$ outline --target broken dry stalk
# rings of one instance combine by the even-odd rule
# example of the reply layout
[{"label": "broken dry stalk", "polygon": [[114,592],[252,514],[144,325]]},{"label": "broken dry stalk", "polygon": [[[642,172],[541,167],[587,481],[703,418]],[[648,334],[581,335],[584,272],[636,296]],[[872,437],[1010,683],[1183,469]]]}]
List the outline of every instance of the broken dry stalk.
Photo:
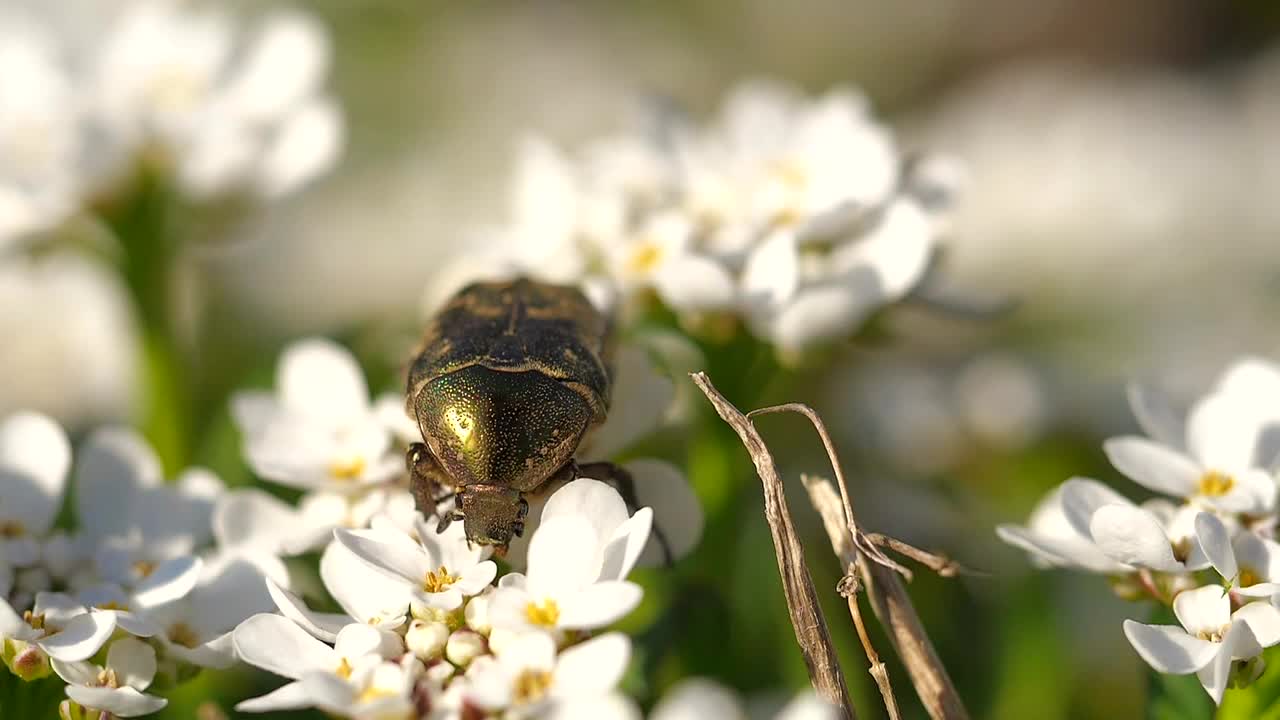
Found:
[{"label": "broken dry stalk", "polygon": [[856,717],[828,628],[818,603],[816,591],[803,554],[803,550],[788,510],[781,479],[771,456],[761,437],[749,420],[717,391],[704,373],[693,373],[693,381],[708,398],[719,416],[735,430],[746,448],[762,482],[766,517],[770,530],[792,625],[813,685],[819,696],[840,710],[845,718]]}]

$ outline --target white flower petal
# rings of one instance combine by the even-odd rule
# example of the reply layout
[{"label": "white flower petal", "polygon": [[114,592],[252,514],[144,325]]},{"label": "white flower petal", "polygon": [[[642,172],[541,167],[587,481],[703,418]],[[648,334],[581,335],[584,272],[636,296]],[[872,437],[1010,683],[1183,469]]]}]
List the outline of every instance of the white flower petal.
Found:
[{"label": "white flower petal", "polygon": [[1205,555],[1222,578],[1235,581],[1239,571],[1229,532],[1220,520],[1214,514],[1201,512],[1195,518],[1196,537]]},{"label": "white flower petal", "polygon": [[623,580],[628,576],[647,545],[653,520],[653,510],[646,507],[637,511],[633,516],[617,527],[604,548],[599,580]]},{"label": "white flower petal", "polygon": [[674,384],[670,378],[659,373],[653,362],[643,350],[629,345],[619,348],[615,360],[612,409],[605,421],[585,437],[578,453],[585,459],[579,461],[610,460],[618,453],[658,428],[675,395]]},{"label": "white flower petal", "polygon": [[328,712],[344,716],[351,715],[357,700],[356,689],[344,680],[329,672],[313,672],[305,674],[300,680],[313,705]]},{"label": "white flower petal", "polygon": [[1129,620],[1124,620],[1124,631],[1132,646],[1145,661],[1159,672],[1173,674],[1186,674],[1197,671],[1209,664],[1217,654],[1217,644],[1187,634],[1181,627],[1148,625]]},{"label": "white flower petal", "polygon": [[680,312],[694,312],[718,310],[730,307],[735,299],[734,282],[727,269],[720,263],[710,258],[692,254],[685,254],[666,263],[654,278],[653,282],[658,295],[668,307]]},{"label": "white flower petal", "polygon": [[114,640],[109,649],[105,666],[114,670],[119,681],[137,690],[142,691],[149,687],[155,676],[157,667],[155,648],[147,643],[127,637]]},{"label": "white flower petal", "polygon": [[298,12],[283,11],[266,18],[248,51],[229,91],[230,101],[236,112],[250,122],[261,123],[275,121],[319,88],[330,61],[330,49],[324,28],[312,17]]},{"label": "white flower petal", "polygon": [[560,653],[554,673],[553,693],[559,697],[603,695],[616,687],[626,669],[630,656],[630,642],[624,634],[614,632],[602,635],[567,649]]},{"label": "white flower petal", "polygon": [[795,294],[799,285],[799,258],[795,235],[788,231],[782,230],[775,232],[755,248],[747,260],[741,279],[743,298],[748,313],[770,313],[786,304]]},{"label": "white flower petal", "polygon": [[295,681],[286,684],[267,694],[242,701],[234,706],[237,711],[254,713],[305,708],[311,706],[311,699],[302,683]]},{"label": "white flower petal", "polygon": [[876,296],[882,302],[901,299],[918,283],[928,266],[933,253],[932,229],[929,218],[915,201],[901,197],[889,206],[876,226],[870,233],[848,245],[848,252],[838,249],[830,260],[837,266],[837,271],[846,273],[851,282],[863,282],[864,273],[868,271],[875,280]]},{"label": "white flower petal", "polygon": [[285,351],[280,359],[277,371],[276,384],[278,395],[287,410],[309,418],[340,425],[369,413],[370,405],[369,394],[363,373],[352,354],[342,346],[324,338],[312,338],[293,343]]},{"label": "white flower petal", "polygon": [[343,117],[336,103],[328,99],[317,99],[298,109],[289,116],[277,131],[277,136],[263,157],[258,180],[258,189],[266,198],[273,199],[285,196],[332,169],[339,159],[345,134],[345,126]]},{"label": "white flower petal", "polygon": [[1073,477],[1060,485],[1060,501],[1062,513],[1068,525],[1085,538],[1090,537],[1090,524],[1093,514],[1101,507],[1114,504],[1125,505],[1133,505],[1130,501],[1105,484],[1089,478]]},{"label": "white flower petal", "polygon": [[543,716],[546,720],[596,720],[600,718],[607,718],[611,720],[641,720],[643,716],[634,701],[619,693],[615,692],[604,695],[596,696],[583,695],[568,697],[559,700],[549,707]]},{"label": "white flower petal", "polygon": [[1164,529],[1152,514],[1131,505],[1107,505],[1095,511],[1090,523],[1090,535],[1101,551],[1116,562],[1168,572],[1180,572],[1185,567],[1175,558],[1172,547]]},{"label": "white flower petal", "polygon": [[1203,631],[1217,634],[1230,623],[1230,599],[1224,588],[1216,585],[1209,585],[1179,593],[1174,599],[1173,608],[1176,616],[1188,633],[1197,634]]},{"label": "white flower petal", "polygon": [[607,581],[591,585],[561,600],[559,604],[560,614],[558,626],[568,629],[594,629],[610,624],[623,617],[636,607],[642,598],[643,592],[639,586],[627,581]]},{"label": "white flower petal", "polygon": [[689,554],[700,542],[705,522],[705,516],[701,502],[684,473],[670,462],[648,458],[640,458],[625,463],[623,467],[632,477],[635,482],[638,503],[653,510],[653,529],[638,561],[641,566],[651,567],[665,565],[667,556],[659,540],[659,534],[664,540],[673,560],[678,560]]},{"label": "white flower petal", "polygon": [[81,530],[87,537],[98,539],[113,535],[124,535],[128,529],[138,488],[158,485],[162,477],[159,462],[153,451],[136,432],[120,428],[105,428],[94,432],[79,450],[75,475],[75,498]]},{"label": "white flower petal", "polygon": [[214,510],[212,522],[213,534],[220,546],[225,548],[242,547],[272,554],[279,554],[285,538],[290,536],[299,520],[297,511],[286,503],[256,488],[244,488],[229,492],[219,499]]},{"label": "white flower petal", "polygon": [[416,587],[424,579],[427,572],[435,570],[424,552],[401,543],[384,541],[374,530],[353,531],[340,528],[335,531],[335,537],[344,547],[371,567],[380,571],[390,578],[399,580]]},{"label": "white flower petal", "polygon": [[787,350],[802,350],[815,345],[847,339],[869,312],[880,306],[886,299],[878,280],[870,270],[852,274],[849,279],[838,284],[818,285],[803,289],[778,313],[771,323],[769,334],[774,343]]},{"label": "white flower petal", "polygon": [[720,683],[704,678],[693,678],[681,681],[671,688],[666,693],[653,709],[649,720],[700,720],[704,718],[719,718],[745,720],[746,716],[739,700],[734,692]]},{"label": "white flower petal", "polygon": [[1232,615],[1233,621],[1243,621],[1248,627],[1257,643],[1263,648],[1273,646],[1280,642],[1280,610],[1265,602],[1252,602],[1244,605]]},{"label": "white flower petal", "polygon": [[374,568],[339,542],[331,542],[326,548],[320,559],[320,574],[325,587],[342,608],[356,620],[366,622],[376,619],[391,621],[404,615],[409,605],[409,589],[404,581],[397,576],[393,578],[382,571]]},{"label": "white flower petal", "polygon": [[1156,442],[1174,449],[1182,450],[1186,440],[1186,429],[1184,419],[1172,408],[1168,397],[1149,387],[1131,382],[1126,389],[1130,407],[1141,429]]},{"label": "white flower petal", "polygon": [[167,699],[141,693],[131,687],[118,688],[96,687],[89,687],[78,685],[71,685],[66,688],[67,696],[80,705],[93,708],[121,717],[133,717],[150,714],[158,711],[167,705]]},{"label": "white flower petal", "polygon": [[65,625],[62,630],[40,640],[39,645],[50,657],[69,662],[84,660],[94,655],[108,640],[116,628],[115,616],[110,613],[91,611],[73,617]]},{"label": "white flower petal", "polygon": [[1133,436],[1108,439],[1104,444],[1104,449],[1112,465],[1119,471],[1131,479],[1154,491],[1185,498],[1196,492],[1202,469],[1184,455],[1147,439]]},{"label": "white flower petal", "polygon": [[265,578],[266,586],[277,608],[283,616],[296,624],[314,637],[328,643],[335,642],[338,631],[351,622],[351,618],[344,614],[318,613],[307,608],[300,598],[281,588],[269,578]]},{"label": "white flower petal", "polygon": [[202,563],[199,558],[188,556],[180,556],[164,562],[158,566],[134,589],[134,603],[141,608],[155,607],[185,597],[193,590],[201,575]]},{"label": "white flower petal", "polygon": [[554,597],[586,587],[598,577],[601,541],[589,521],[580,517],[563,515],[550,518],[541,524],[529,545],[526,577],[530,594],[540,597]]},{"label": "white flower petal", "polygon": [[1232,661],[1242,645],[1247,646],[1253,644],[1251,638],[1247,638],[1249,633],[1246,624],[1242,622],[1233,622],[1219,646],[1218,651],[1212,662],[1197,672],[1198,679],[1215,703],[1220,704],[1230,678]]},{"label": "white flower petal", "polygon": [[1233,474],[1255,465],[1255,452],[1257,437],[1257,399],[1240,393],[1225,393],[1219,392],[1203,397],[1191,408],[1187,420],[1187,440],[1189,453],[1207,468]]},{"label": "white flower petal", "polygon": [[22,523],[30,533],[43,534],[48,530],[61,504],[63,491],[71,460],[70,445],[63,430],[50,418],[36,413],[22,412],[8,416],[0,424],[0,517]]},{"label": "white flower petal", "polygon": [[252,617],[240,624],[233,633],[233,643],[237,656],[246,663],[284,677],[299,679],[303,673],[311,670],[332,671],[338,667],[341,659],[332,648],[320,641],[286,618],[276,615],[263,613]]},{"label": "white flower petal", "polygon": [[237,558],[227,564],[215,575],[196,588],[191,595],[191,620],[197,624],[197,629],[205,636],[218,635],[230,630],[254,614],[271,611],[275,606],[265,586],[262,572],[254,564]]}]

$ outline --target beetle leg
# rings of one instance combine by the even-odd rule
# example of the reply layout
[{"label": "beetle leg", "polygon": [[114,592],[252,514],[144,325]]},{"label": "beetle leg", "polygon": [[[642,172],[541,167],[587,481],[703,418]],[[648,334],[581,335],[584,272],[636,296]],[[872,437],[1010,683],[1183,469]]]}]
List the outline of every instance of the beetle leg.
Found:
[{"label": "beetle leg", "polygon": [[[618,465],[610,462],[595,462],[574,467],[577,473],[575,477],[581,476],[596,479],[609,485],[619,492],[630,513],[634,514],[640,507],[635,488],[635,481],[631,474]],[[665,564],[669,567],[674,566],[674,557],[665,534],[655,520],[651,530],[662,550]]]},{"label": "beetle leg", "polygon": [[410,479],[410,490],[415,500],[416,507],[426,516],[436,515],[438,504],[452,496],[453,492],[447,476],[424,442],[410,444],[406,454],[406,463]]}]

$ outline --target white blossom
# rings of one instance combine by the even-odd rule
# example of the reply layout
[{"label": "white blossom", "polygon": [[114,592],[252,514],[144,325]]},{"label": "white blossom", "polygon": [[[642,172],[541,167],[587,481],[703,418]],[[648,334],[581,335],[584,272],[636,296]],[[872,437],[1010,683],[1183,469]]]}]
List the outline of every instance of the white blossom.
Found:
[{"label": "white blossom", "polygon": [[561,702],[577,698],[607,695],[618,683],[630,658],[630,642],[621,633],[610,633],[596,637],[557,653],[555,642],[546,634],[530,633],[519,637],[495,650],[494,658],[470,673],[469,698],[483,709],[496,710],[512,707],[521,711],[521,716],[529,716]]},{"label": "white blossom", "polygon": [[1179,593],[1174,599],[1173,607],[1181,626],[1148,625],[1129,620],[1124,623],[1125,633],[1137,652],[1157,671],[1172,674],[1196,673],[1202,685],[1216,703],[1220,703],[1233,671],[1233,662],[1255,658],[1265,648],[1280,643],[1280,611],[1266,602],[1251,602],[1232,613],[1230,596],[1217,586],[1207,586]]},{"label": "white blossom", "polygon": [[166,699],[144,693],[155,678],[157,666],[156,653],[150,645],[130,637],[122,637],[110,643],[104,665],[99,666],[89,662],[66,662],[54,659],[51,664],[56,673],[68,683],[66,691],[69,698],[81,706],[121,717],[134,717],[156,712],[167,705]]}]

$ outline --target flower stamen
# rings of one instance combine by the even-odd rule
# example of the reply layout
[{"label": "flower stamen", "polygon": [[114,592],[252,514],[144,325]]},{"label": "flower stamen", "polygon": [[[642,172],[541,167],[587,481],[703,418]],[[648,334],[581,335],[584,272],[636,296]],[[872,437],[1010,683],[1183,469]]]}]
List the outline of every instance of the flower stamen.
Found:
[{"label": "flower stamen", "polygon": [[525,612],[526,617],[530,623],[545,627],[555,627],[559,619],[560,611],[555,601],[551,599],[545,599],[540,602],[531,601],[526,605]]},{"label": "flower stamen", "polygon": [[1202,475],[1198,483],[1198,493],[1208,497],[1220,497],[1230,492],[1235,487],[1235,479],[1231,475],[1214,470],[1209,470]]},{"label": "flower stamen", "polygon": [[432,593],[438,593],[443,592],[460,580],[459,576],[450,574],[446,566],[442,565],[437,569],[427,572],[423,582],[423,588],[425,592]]},{"label": "flower stamen", "polygon": [[201,645],[198,634],[191,626],[184,622],[179,621],[169,628],[168,637],[174,643],[181,646],[189,648],[194,648]]},{"label": "flower stamen", "polygon": [[513,698],[516,704],[525,704],[535,702],[545,696],[551,684],[552,677],[550,672],[543,670],[526,669],[515,679],[513,689]]},{"label": "flower stamen", "polygon": [[336,460],[329,465],[329,472],[331,476],[338,480],[345,481],[357,480],[364,472],[366,468],[366,463],[363,457],[357,456],[356,457],[340,460]]}]

